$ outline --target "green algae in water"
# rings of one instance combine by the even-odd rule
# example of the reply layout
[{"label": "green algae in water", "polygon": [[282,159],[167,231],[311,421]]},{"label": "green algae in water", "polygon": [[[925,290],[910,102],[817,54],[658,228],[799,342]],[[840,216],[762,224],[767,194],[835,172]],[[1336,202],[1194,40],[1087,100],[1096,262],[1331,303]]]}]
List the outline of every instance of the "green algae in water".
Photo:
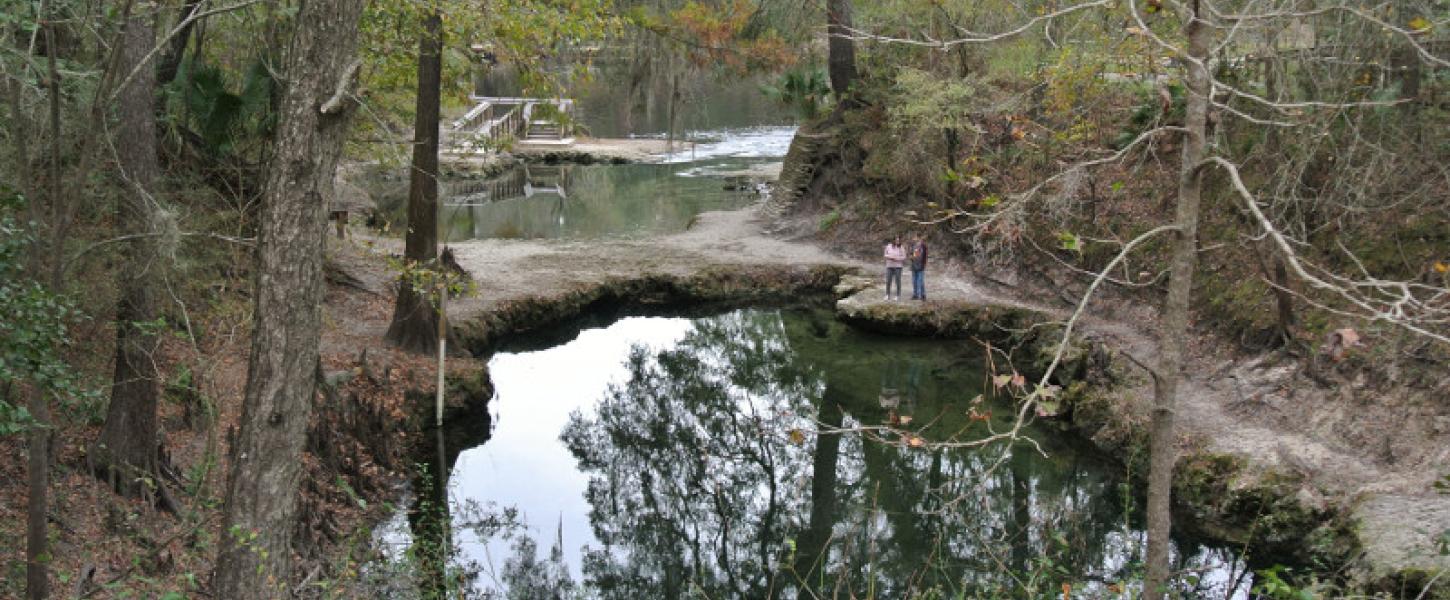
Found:
[{"label": "green algae in water", "polygon": [[[556,592],[603,598],[745,598],[822,596],[849,589],[859,597],[1060,597],[1065,582],[1080,594],[1107,596],[1112,585],[1137,579],[1144,536],[1135,501],[1126,491],[1120,467],[1055,428],[1035,425],[1027,432],[1039,445],[920,449],[880,427],[893,417],[927,441],[971,440],[1007,427],[1013,407],[990,397],[978,344],[868,335],[838,324],[828,312],[805,310],[742,310],[707,318],[626,318],[545,351],[497,354],[489,364],[497,390],[492,438],[459,454],[449,479],[461,563],[474,563],[477,590],[550,597]],[[1234,562],[1229,552],[1181,540],[1177,567],[1199,569],[1188,595],[1222,597]],[[513,507],[522,524],[479,534],[465,526]]]}]

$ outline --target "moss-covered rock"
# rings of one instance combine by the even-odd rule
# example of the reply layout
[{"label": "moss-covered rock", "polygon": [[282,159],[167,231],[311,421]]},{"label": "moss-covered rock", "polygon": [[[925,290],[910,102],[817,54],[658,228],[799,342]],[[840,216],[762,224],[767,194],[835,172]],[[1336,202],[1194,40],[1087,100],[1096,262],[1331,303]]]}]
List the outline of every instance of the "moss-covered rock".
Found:
[{"label": "moss-covered rock", "polygon": [[477,356],[487,354],[501,342],[543,330],[595,312],[612,313],[647,310],[661,312],[679,309],[696,309],[757,304],[794,303],[828,299],[832,289],[852,268],[838,265],[811,265],[783,268],[773,265],[719,265],[700,270],[690,275],[644,274],[637,277],[617,277],[579,285],[562,293],[518,299],[502,303],[454,326],[450,334],[455,343]]},{"label": "moss-covered rock", "polygon": [[1243,457],[1206,453],[1192,453],[1180,458],[1176,467],[1173,492],[1176,506],[1188,516],[1183,522],[1194,533],[1250,548],[1255,562],[1313,565],[1317,567],[1338,566],[1349,560],[1356,544],[1339,513],[1310,500],[1316,494],[1301,477],[1276,471],[1252,468]]}]

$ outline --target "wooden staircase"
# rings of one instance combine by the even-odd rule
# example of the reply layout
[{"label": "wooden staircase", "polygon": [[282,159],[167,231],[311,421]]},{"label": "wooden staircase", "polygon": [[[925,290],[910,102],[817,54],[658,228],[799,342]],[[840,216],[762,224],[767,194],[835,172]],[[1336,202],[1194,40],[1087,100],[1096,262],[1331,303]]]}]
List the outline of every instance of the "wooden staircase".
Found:
[{"label": "wooden staircase", "polygon": [[541,142],[558,142],[565,139],[562,129],[558,124],[551,121],[534,120],[530,122],[524,139],[530,143]]},{"label": "wooden staircase", "polygon": [[814,178],[818,154],[827,142],[833,138],[834,134],[830,132],[817,133],[802,126],[793,138],[783,162],[782,171],[771,191],[770,197],[760,209],[763,215],[772,219],[782,217],[792,212],[801,197]]},{"label": "wooden staircase", "polygon": [[[530,144],[553,145],[571,145],[574,140],[567,127],[561,127],[559,122],[567,122],[574,104],[572,98],[472,97],[477,104],[460,118],[441,128],[441,138],[446,152],[457,154],[472,154],[485,152],[508,138]],[[555,120],[534,118],[535,109],[541,106],[551,106],[552,111],[564,115],[565,119]]]}]

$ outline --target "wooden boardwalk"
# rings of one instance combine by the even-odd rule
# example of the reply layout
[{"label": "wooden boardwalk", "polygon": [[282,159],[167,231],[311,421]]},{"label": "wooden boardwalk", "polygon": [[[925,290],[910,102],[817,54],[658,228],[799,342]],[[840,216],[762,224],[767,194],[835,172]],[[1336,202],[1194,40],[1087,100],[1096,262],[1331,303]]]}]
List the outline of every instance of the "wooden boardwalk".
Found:
[{"label": "wooden boardwalk", "polygon": [[564,98],[499,97],[469,96],[476,104],[461,117],[442,127],[441,136],[443,152],[455,154],[479,154],[511,142],[525,142],[529,144],[568,146],[573,143],[572,127],[574,99]]}]

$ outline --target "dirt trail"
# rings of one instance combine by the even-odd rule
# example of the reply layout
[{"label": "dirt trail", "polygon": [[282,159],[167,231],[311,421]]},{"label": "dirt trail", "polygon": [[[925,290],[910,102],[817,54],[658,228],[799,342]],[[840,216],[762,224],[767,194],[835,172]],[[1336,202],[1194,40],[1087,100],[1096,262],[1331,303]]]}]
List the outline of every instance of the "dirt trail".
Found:
[{"label": "dirt trail", "polygon": [[[1450,417],[1431,415],[1417,446],[1381,452],[1369,436],[1344,435],[1345,423],[1358,423],[1345,413],[1355,410],[1393,412],[1362,399],[1348,402],[1300,378],[1294,364],[1275,364],[1266,357],[1233,358],[1216,351],[1213,340],[1194,339],[1191,368],[1178,405],[1179,427],[1185,442],[1212,452],[1246,457],[1251,467],[1298,474],[1307,482],[1296,498],[1305,505],[1347,507],[1358,521],[1367,557],[1377,570],[1392,568],[1450,569],[1450,557],[1439,556],[1432,539],[1450,528],[1450,496],[1435,493],[1431,485],[1450,462]],[[767,233],[756,208],[703,214],[687,232],[644,239],[593,241],[481,240],[452,245],[459,262],[479,282],[480,294],[452,306],[455,323],[476,318],[510,301],[554,296],[609,279],[654,275],[684,276],[709,268],[732,265],[842,265],[860,268],[864,274],[876,274],[878,264],[831,254],[811,242],[784,240]],[[949,267],[929,271],[928,292],[933,301],[1027,308],[1065,319],[1069,310],[1060,304],[1044,305],[1017,291]],[[1081,332],[1106,340],[1111,346],[1149,365],[1156,353],[1155,337],[1142,324],[1155,321],[1151,307],[1114,308],[1115,320],[1085,318]],[[1139,370],[1142,376],[1125,393],[1146,416],[1153,389],[1146,371]],[[840,303],[861,306],[883,303],[880,286],[857,292]],[[1386,428],[1380,435],[1393,435],[1394,414],[1364,426]]]}]

